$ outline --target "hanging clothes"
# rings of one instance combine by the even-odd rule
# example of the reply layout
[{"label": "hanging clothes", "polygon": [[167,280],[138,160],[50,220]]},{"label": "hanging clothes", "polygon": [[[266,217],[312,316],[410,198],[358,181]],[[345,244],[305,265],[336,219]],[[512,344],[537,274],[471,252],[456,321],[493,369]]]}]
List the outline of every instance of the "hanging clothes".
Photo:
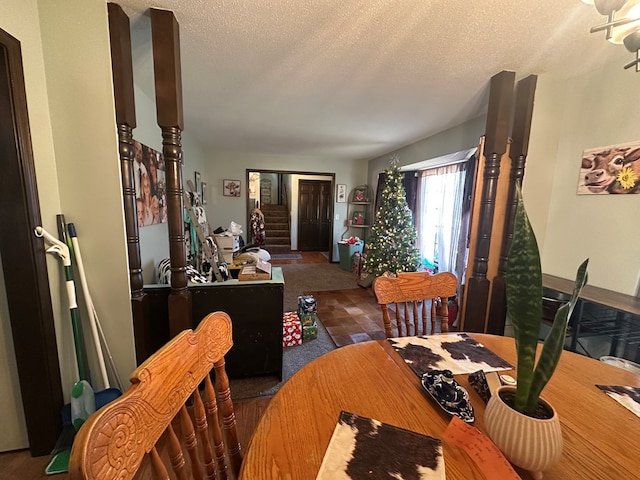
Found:
[{"label": "hanging clothes", "polygon": [[266,233],[265,232],[265,227],[264,216],[260,209],[256,208],[251,212],[250,218],[250,226],[253,238],[253,243],[261,246],[264,245]]}]

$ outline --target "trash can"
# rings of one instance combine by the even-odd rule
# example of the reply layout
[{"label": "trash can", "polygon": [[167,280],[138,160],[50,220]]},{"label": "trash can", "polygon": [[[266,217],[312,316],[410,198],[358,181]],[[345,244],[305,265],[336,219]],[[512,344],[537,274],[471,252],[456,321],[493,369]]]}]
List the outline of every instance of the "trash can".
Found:
[{"label": "trash can", "polygon": [[362,253],[363,242],[361,241],[351,244],[341,241],[338,244],[338,249],[339,257],[340,261],[339,268],[346,271],[352,271],[352,257],[355,252],[358,251]]}]

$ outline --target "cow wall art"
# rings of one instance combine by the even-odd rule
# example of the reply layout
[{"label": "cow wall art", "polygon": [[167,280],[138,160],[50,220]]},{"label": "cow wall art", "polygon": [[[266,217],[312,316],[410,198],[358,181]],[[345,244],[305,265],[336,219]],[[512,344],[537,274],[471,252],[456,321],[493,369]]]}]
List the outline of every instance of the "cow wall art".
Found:
[{"label": "cow wall art", "polygon": [[577,194],[635,194],[640,193],[640,141],[629,143],[588,149],[583,152]]}]

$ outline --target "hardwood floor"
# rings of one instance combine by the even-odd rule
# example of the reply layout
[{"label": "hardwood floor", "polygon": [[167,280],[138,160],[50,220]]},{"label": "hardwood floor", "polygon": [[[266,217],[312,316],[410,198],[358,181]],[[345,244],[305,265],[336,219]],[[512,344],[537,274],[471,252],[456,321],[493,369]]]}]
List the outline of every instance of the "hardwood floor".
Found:
[{"label": "hardwood floor", "polygon": [[[45,479],[66,480],[70,478],[68,472],[51,476],[45,475],[44,470],[51,459],[51,456],[32,457],[27,449],[9,452],[0,453],[0,480],[41,480]],[[241,445],[246,448],[251,435],[272,397],[258,397],[234,402],[237,422],[238,434]],[[274,260],[270,262],[275,265],[310,263],[328,263],[328,259],[320,252],[303,252],[295,251],[289,253],[299,253],[303,258],[296,260]]]}]

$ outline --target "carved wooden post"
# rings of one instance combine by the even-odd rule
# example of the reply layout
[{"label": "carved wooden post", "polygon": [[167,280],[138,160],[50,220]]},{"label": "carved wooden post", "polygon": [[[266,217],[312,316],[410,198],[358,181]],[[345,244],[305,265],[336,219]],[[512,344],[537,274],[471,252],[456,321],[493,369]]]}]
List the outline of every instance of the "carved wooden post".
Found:
[{"label": "carved wooden post", "polygon": [[163,153],[165,160],[168,225],[171,266],[171,292],[169,296],[168,311],[171,338],[185,329],[193,327],[191,296],[187,288],[186,263],[186,253],[184,227],[181,132],[183,128],[183,114],[179,28],[174,12],[150,8],[151,17],[157,120],[162,131],[163,143]]},{"label": "carved wooden post", "polygon": [[472,275],[467,281],[463,316],[463,327],[465,331],[476,332],[483,332],[485,328],[485,321],[489,297],[490,283],[487,277],[487,272],[492,228],[501,158],[506,150],[512,103],[515,72],[503,71],[493,76],[491,80],[484,149],[483,179],[479,213],[475,255],[473,264]]},{"label": "carved wooden post", "polygon": [[523,179],[530,135],[534,98],[537,79],[537,75],[531,75],[518,82],[510,151],[511,164],[505,221],[498,272],[491,283],[491,300],[487,322],[487,333],[502,335],[504,331],[506,316],[506,294],[504,276],[507,259],[513,236],[515,213],[517,205],[516,184],[521,184]]},{"label": "carved wooden post", "polygon": [[148,301],[144,293],[139,240],[139,232],[136,211],[136,197],[133,173],[133,138],[132,131],[136,126],[132,57],[129,18],[118,4],[108,3],[108,11],[116,120],[118,131],[120,160],[128,255],[133,323],[137,364],[141,363],[153,353],[148,346],[149,331],[148,327]]}]

